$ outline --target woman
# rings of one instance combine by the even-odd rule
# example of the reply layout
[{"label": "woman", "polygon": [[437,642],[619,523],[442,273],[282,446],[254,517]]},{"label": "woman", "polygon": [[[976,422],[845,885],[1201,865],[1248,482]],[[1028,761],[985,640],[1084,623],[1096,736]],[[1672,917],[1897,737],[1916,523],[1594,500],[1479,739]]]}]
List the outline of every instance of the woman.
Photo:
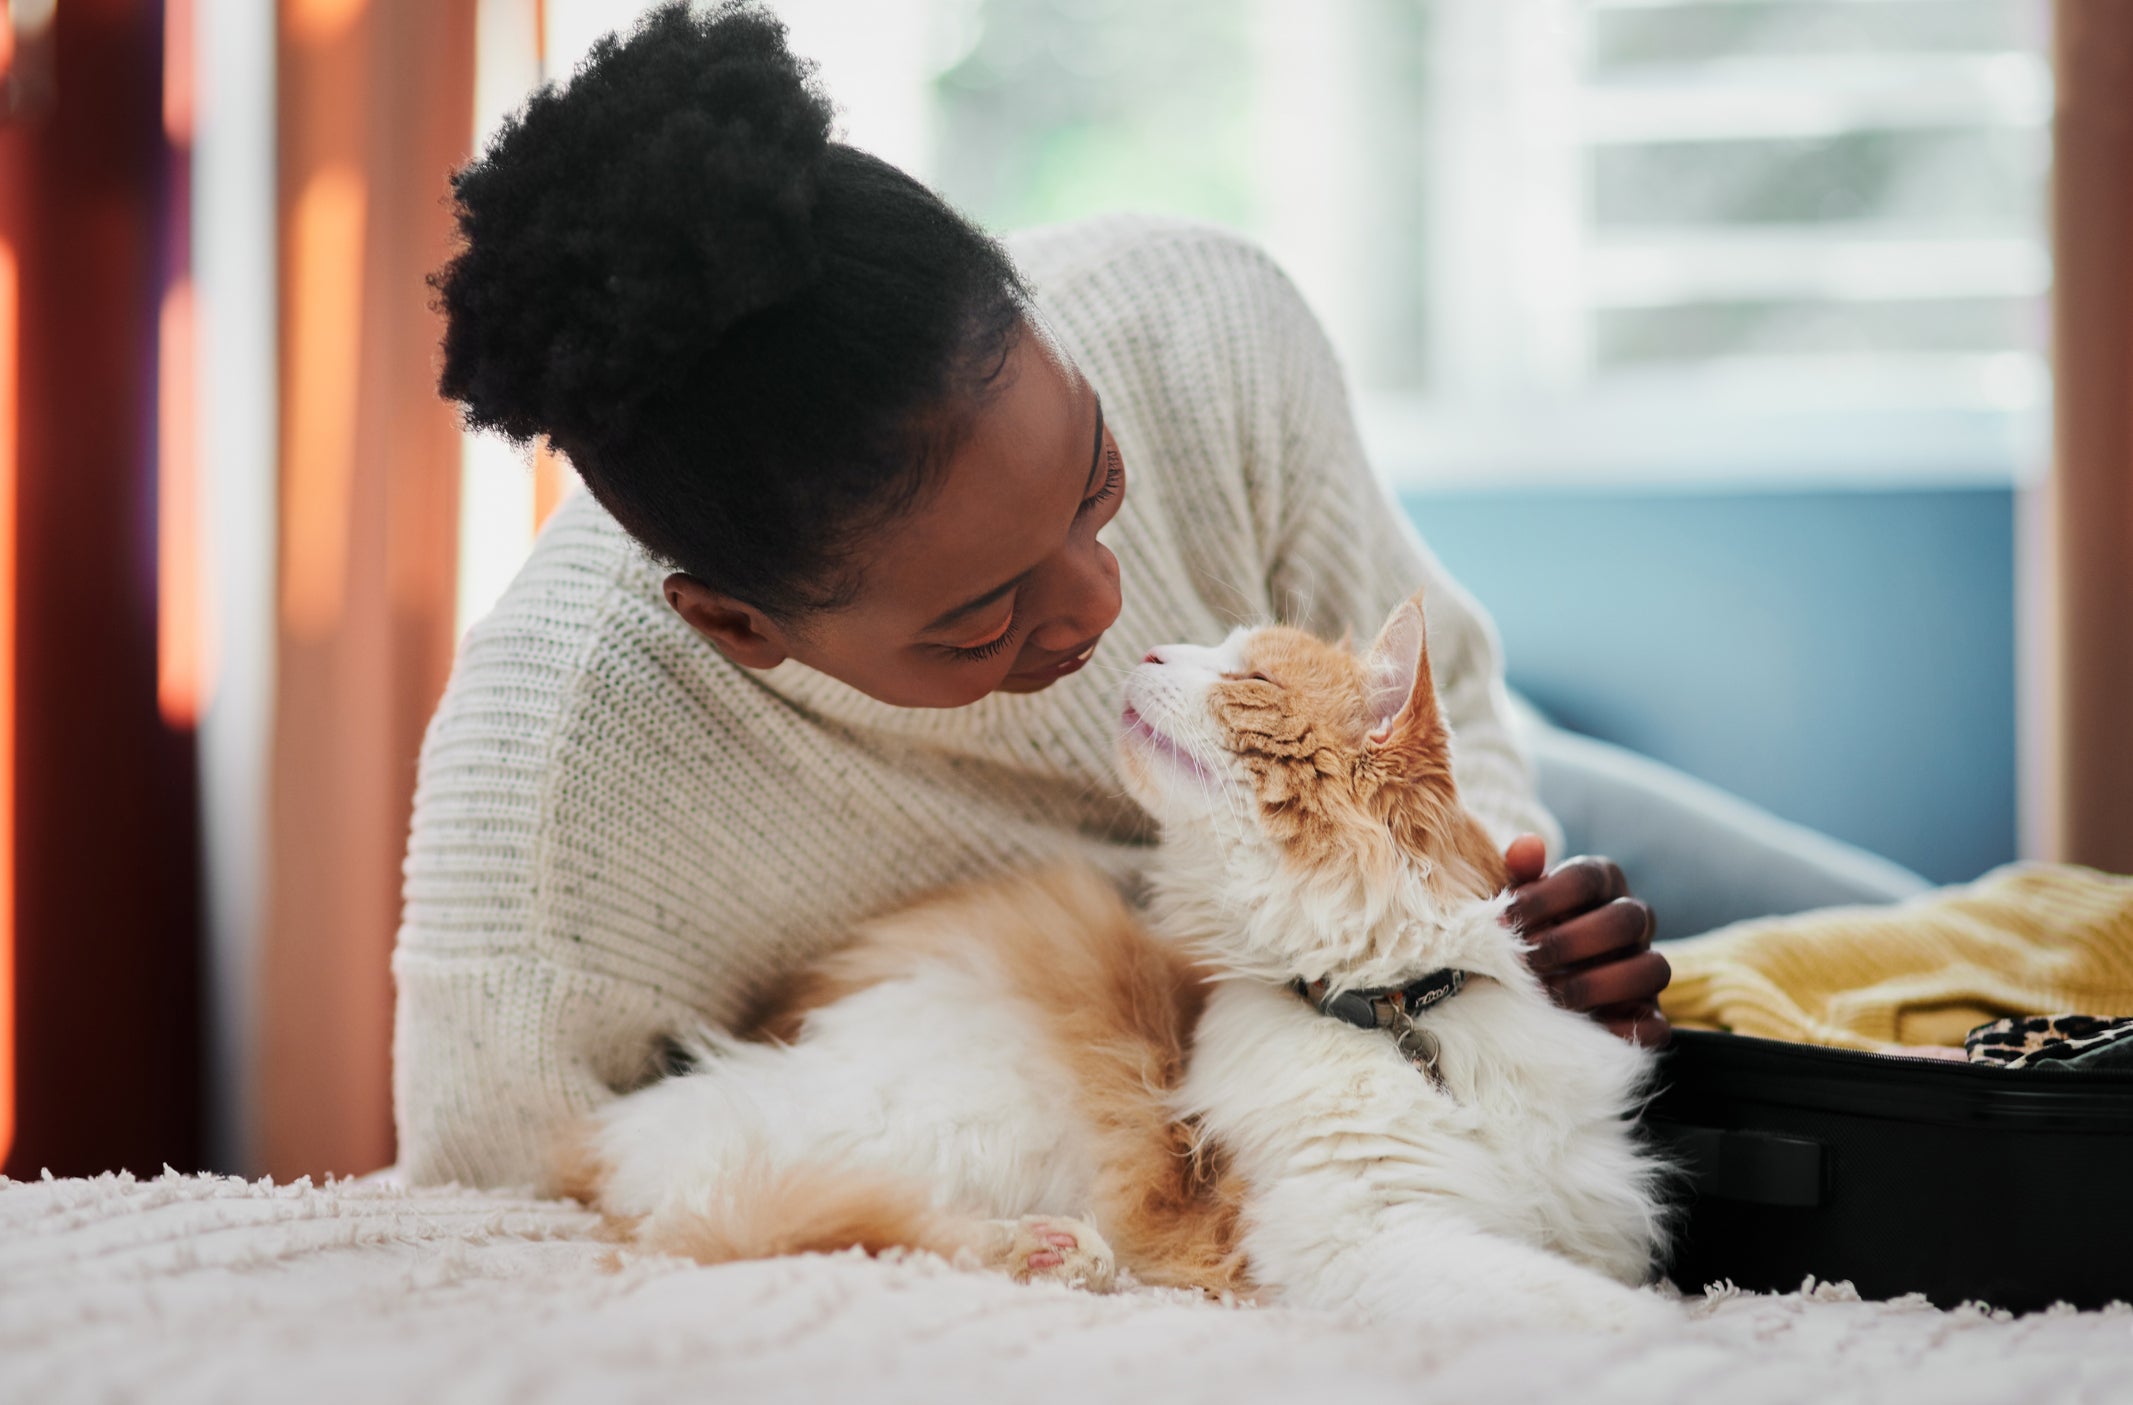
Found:
[{"label": "woman", "polygon": [[1541,872],[1552,824],[1509,737],[1497,650],[1485,619],[1425,550],[1367,472],[1331,349],[1299,297],[1262,254],[1213,230],[1127,218],[1033,233],[1005,251],[896,169],[829,139],[830,115],[770,18],[744,8],[699,17],[673,6],[599,48],[565,91],[544,91],[454,183],[465,247],[435,281],[447,324],[442,385],[475,426],[554,442],[591,490],[564,505],[498,609],[470,633],[424,748],[399,941],[396,1086],[402,1165],[414,1181],[534,1181],[559,1123],[652,1075],[664,1037],[701,1020],[728,1022],[857,919],[959,878],[1073,852],[1131,880],[1155,835],[1109,778],[1117,674],[1156,642],[1216,639],[1237,621],[1278,616],[1330,635],[1367,631],[1420,583],[1463,796],[1510,852],[1521,919],[1563,1000],[1646,1042],[1664,1038],[1650,913],[1600,859]]}]

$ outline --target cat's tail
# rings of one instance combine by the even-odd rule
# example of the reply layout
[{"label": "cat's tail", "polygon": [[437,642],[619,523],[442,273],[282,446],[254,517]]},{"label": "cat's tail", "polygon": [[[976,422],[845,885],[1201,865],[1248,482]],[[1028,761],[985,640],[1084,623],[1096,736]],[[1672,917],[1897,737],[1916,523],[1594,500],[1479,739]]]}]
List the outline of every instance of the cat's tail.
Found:
[{"label": "cat's tail", "polygon": [[829,1166],[773,1167],[765,1160],[752,1160],[720,1177],[715,1187],[646,1215],[619,1212],[609,1192],[614,1171],[597,1146],[597,1124],[589,1119],[571,1130],[554,1149],[547,1191],[601,1212],[611,1237],[707,1264],[859,1248],[872,1257],[892,1248],[920,1249],[952,1257],[961,1244],[958,1221],[935,1208],[922,1183],[885,1173]]}]

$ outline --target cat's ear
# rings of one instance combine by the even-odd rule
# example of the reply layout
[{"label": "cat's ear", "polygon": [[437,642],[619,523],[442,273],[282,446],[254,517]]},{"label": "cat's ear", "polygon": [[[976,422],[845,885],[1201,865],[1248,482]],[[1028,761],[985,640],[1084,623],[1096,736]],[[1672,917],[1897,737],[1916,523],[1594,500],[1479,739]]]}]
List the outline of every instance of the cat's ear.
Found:
[{"label": "cat's ear", "polygon": [[1426,628],[1419,591],[1395,608],[1382,627],[1366,660],[1370,741],[1381,744],[1400,737],[1417,737],[1434,730],[1439,718],[1428,658]]}]

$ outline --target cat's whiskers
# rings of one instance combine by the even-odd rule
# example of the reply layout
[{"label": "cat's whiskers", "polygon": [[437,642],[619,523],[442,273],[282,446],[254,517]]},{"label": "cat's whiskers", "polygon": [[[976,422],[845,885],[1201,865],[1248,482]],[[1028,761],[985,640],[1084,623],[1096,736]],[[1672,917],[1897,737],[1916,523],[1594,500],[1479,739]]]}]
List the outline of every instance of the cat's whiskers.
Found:
[{"label": "cat's whiskers", "polygon": [[1232,629],[1252,622],[1249,616],[1224,609],[1214,602],[1226,596],[1243,594],[1235,582],[1202,565],[1186,562],[1188,569],[1213,589],[1207,599],[1211,610],[1225,627]]}]

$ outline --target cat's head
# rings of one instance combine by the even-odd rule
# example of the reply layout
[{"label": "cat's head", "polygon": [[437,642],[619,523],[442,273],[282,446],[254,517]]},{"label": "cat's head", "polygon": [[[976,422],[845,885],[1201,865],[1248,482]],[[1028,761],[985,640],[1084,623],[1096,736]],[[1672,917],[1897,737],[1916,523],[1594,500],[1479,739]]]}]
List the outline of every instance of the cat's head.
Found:
[{"label": "cat's head", "polygon": [[1451,768],[1449,732],[1437,707],[1419,593],[1394,610],[1366,652],[1285,627],[1240,628],[1215,647],[1160,645],[1130,672],[1124,691],[1119,767],[1131,792],[1164,826],[1163,851],[1156,878],[1163,915],[1225,967],[1275,980],[1301,976],[1361,987],[1411,978],[1416,964],[1458,964],[1474,942],[1502,944],[1493,928],[1507,874],[1502,854],[1459,799]]}]

